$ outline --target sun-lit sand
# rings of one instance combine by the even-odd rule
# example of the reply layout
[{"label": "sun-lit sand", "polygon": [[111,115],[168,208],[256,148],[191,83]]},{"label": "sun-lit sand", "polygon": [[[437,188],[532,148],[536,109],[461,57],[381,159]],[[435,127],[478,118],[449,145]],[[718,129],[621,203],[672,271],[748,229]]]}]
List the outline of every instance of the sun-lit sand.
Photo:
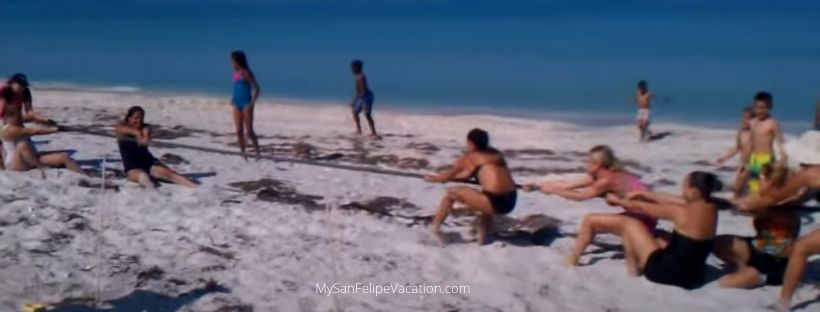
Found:
[{"label": "sun-lit sand", "polygon": [[[563,263],[582,215],[592,212],[620,212],[600,199],[579,203],[539,194],[521,194],[512,218],[539,215],[560,220],[560,235],[503,237],[481,248],[472,243],[470,217],[453,217],[442,227],[451,244],[443,248],[430,243],[428,222],[446,186],[417,179],[265,160],[244,162],[240,157],[180,148],[152,148],[153,153],[167,161],[172,168],[198,179],[203,185],[194,191],[167,184],[152,192],[124,181],[114,139],[73,132],[36,138],[39,150],[71,150],[86,169],[99,172],[105,166],[107,191],[102,192],[99,174],[90,179],[62,170],[50,170],[44,182],[36,172],[2,172],[0,181],[0,310],[13,311],[30,302],[51,303],[100,295],[119,307],[185,306],[181,311],[491,311],[758,311],[773,303],[779,288],[767,287],[751,290],[721,290],[714,281],[692,292],[627,276],[617,238],[602,235],[581,261],[582,267],[566,268]],[[355,136],[346,106],[262,103],[256,109],[256,127],[265,154],[427,174],[449,164],[463,149],[465,133],[476,126],[490,131],[492,144],[505,152],[518,183],[577,174],[583,165],[585,151],[597,144],[610,144],[631,170],[659,190],[678,193],[684,173],[695,170],[715,170],[728,183],[734,164],[718,169],[712,161],[733,143],[733,131],[674,124],[654,124],[654,131],[668,135],[648,144],[638,144],[635,126],[591,128],[558,121],[517,119],[491,116],[441,116],[389,112],[376,108],[377,125],[384,139],[375,141]],[[146,121],[156,126],[157,141],[236,151],[230,109],[222,98],[178,97],[133,93],[35,91],[35,108],[66,125],[82,125],[94,130],[109,130],[131,105],[142,105],[147,111]],[[385,284],[468,285],[470,294],[343,294],[328,296],[317,293],[316,284]],[[722,210],[719,233],[753,234],[750,218]],[[820,291],[809,285],[798,290],[794,302],[798,304],[815,299]],[[712,256],[712,280],[718,276],[719,261]],[[820,303],[801,306],[805,311],[816,310]],[[816,279],[820,274],[816,267],[808,273]],[[819,215],[805,215],[805,224]],[[818,227],[807,223],[804,233]]]}]

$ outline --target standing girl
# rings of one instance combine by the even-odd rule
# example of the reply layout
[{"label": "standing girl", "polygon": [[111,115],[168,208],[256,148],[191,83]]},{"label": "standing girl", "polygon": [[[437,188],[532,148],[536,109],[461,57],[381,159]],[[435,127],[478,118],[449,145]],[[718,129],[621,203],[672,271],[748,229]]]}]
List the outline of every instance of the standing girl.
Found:
[{"label": "standing girl", "polygon": [[257,159],[260,155],[258,144],[258,140],[253,127],[253,115],[254,105],[258,98],[260,90],[257,82],[249,66],[245,53],[239,50],[231,52],[231,60],[234,71],[232,78],[233,84],[233,89],[231,101],[233,109],[233,117],[236,130],[238,144],[243,155],[247,159],[245,154],[246,146],[246,142],[245,131],[251,140],[256,153]]}]

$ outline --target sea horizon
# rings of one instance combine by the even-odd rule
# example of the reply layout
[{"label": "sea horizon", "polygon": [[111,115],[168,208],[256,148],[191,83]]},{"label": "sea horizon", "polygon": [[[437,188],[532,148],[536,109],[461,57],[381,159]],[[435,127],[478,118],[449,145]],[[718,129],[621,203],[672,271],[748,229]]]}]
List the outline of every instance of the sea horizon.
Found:
[{"label": "sea horizon", "polygon": [[820,4],[806,0],[777,5],[764,1],[667,1],[659,3],[587,1],[511,1],[502,6],[486,0],[440,2],[399,0],[388,3],[370,0],[339,1],[129,0],[114,2],[99,0],[56,1],[50,0],[12,0],[0,2],[0,27],[14,30],[0,50],[0,77],[23,71],[33,82],[100,88],[119,86],[123,89],[229,97],[231,70],[227,55],[233,50],[244,49],[261,86],[263,98],[281,98],[346,105],[353,96],[353,82],[348,63],[354,59],[364,59],[366,75],[376,96],[375,109],[445,113],[483,113],[532,118],[567,119],[593,126],[633,123],[636,109],[633,100],[637,80],[647,80],[657,98],[652,114],[654,120],[735,127],[742,107],[750,104],[755,93],[762,90],[774,93],[774,115],[792,132],[809,127],[820,95],[815,76],[820,70],[820,43],[811,29],[820,29]]}]

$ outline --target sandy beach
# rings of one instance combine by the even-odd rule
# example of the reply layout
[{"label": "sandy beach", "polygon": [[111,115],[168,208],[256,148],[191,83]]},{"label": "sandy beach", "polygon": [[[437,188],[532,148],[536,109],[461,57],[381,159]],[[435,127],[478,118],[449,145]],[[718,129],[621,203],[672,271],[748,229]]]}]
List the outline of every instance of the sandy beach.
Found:
[{"label": "sandy beach", "polygon": [[[115,139],[76,132],[66,132],[35,139],[38,150],[68,150],[94,177],[85,177],[63,170],[49,170],[44,182],[37,172],[3,172],[0,177],[0,310],[15,311],[27,303],[64,304],[56,311],[97,311],[69,305],[99,295],[120,311],[725,311],[762,311],[775,300],[779,287],[763,287],[751,290],[720,289],[714,281],[721,275],[721,262],[710,255],[710,283],[692,292],[627,276],[618,238],[603,235],[575,268],[564,267],[563,258],[570,251],[581,217],[590,212],[621,212],[600,200],[578,203],[536,193],[522,194],[511,218],[534,220],[479,248],[472,241],[470,216],[450,218],[443,228],[450,243],[444,248],[430,243],[429,222],[447,185],[425,183],[421,179],[267,160],[247,161],[234,155],[175,147],[152,147],[152,152],[173,168],[201,182],[197,191],[166,183],[153,192],[125,181]],[[678,193],[683,175],[694,170],[713,170],[729,183],[735,163],[716,168],[713,161],[733,143],[735,131],[665,123],[652,125],[661,138],[649,143],[638,143],[635,126],[587,127],[560,121],[519,119],[484,115],[426,115],[375,110],[382,141],[354,135],[347,106],[265,103],[256,106],[256,127],[263,155],[423,174],[445,168],[461,153],[467,131],[478,126],[490,132],[492,145],[503,151],[518,183],[580,174],[587,149],[600,143],[612,146],[629,170],[660,191]],[[114,124],[132,104],[144,107],[157,141],[237,152],[229,106],[223,98],[104,92],[35,90],[35,109],[65,125],[80,126],[89,131],[112,131]],[[469,294],[317,294],[316,283],[468,285]],[[806,281],[793,298],[800,312],[820,309],[817,287],[812,284],[820,278],[818,267],[810,265]],[[726,210],[720,212],[719,234],[753,235],[751,218]],[[803,214],[803,234],[817,228],[815,214]]]}]

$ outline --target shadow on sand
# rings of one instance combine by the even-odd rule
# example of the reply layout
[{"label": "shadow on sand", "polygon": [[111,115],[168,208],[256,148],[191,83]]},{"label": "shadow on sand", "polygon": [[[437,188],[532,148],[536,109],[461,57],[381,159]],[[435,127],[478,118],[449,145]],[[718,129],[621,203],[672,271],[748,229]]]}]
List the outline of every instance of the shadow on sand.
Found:
[{"label": "shadow on sand", "polygon": [[655,133],[650,136],[649,136],[648,140],[651,141],[659,141],[664,139],[669,136],[673,135],[673,133],[669,131],[665,131],[663,132]]},{"label": "shadow on sand", "polygon": [[[228,293],[231,291],[223,286],[213,285],[208,285],[202,288],[194,290],[176,297],[171,297],[161,294],[149,291],[141,290],[136,290],[126,296],[111,301],[105,302],[105,307],[92,307],[91,305],[74,303],[58,304],[56,308],[47,310],[51,312],[100,312],[107,311],[130,312],[141,312],[145,311],[160,312],[171,312],[176,311],[206,295],[214,293]],[[243,310],[234,309],[233,311],[243,311]]]}]

